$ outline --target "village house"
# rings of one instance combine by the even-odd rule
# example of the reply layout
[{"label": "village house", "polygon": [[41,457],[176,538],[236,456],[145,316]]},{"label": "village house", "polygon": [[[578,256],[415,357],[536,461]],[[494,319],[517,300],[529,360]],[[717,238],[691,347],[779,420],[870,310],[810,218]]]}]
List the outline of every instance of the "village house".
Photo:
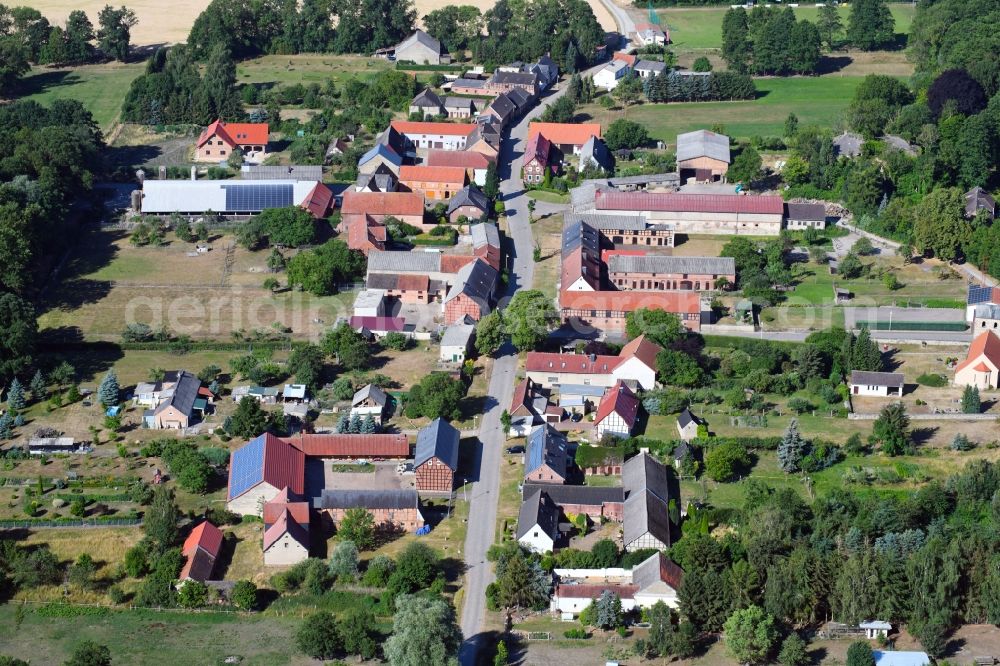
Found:
[{"label": "village house", "polygon": [[666,65],[663,61],[641,59],[636,62],[633,69],[636,75],[643,79],[651,79],[663,73],[666,69]]},{"label": "village house", "polygon": [[387,292],[383,289],[367,288],[359,291],[355,299],[353,306],[353,312],[354,316],[368,317],[376,317],[385,316],[386,313],[385,308]]},{"label": "village house", "polygon": [[566,482],[568,463],[567,443],[566,436],[545,424],[533,427],[526,438],[526,447],[524,467],[524,483],[562,484]]},{"label": "village house", "polygon": [[431,117],[444,115],[444,108],[442,99],[430,88],[426,88],[415,96],[410,103],[408,112],[410,116],[417,116],[419,120],[423,120],[429,116]]},{"label": "village house", "polygon": [[358,163],[358,169],[359,175],[369,175],[377,173],[381,169],[386,169],[397,176],[403,160],[401,155],[390,146],[382,143],[378,143],[363,154]]},{"label": "village house", "polygon": [[299,206],[318,219],[325,218],[332,209],[334,199],[332,191],[323,183],[300,180],[155,180],[147,179],[142,182],[140,210],[143,214],[162,216],[175,213],[188,216],[201,215],[208,211],[225,216],[252,216],[268,209]]},{"label": "village house", "polygon": [[407,192],[385,192],[377,193],[347,191],[342,195],[340,233],[346,232],[349,247],[367,253],[385,248],[387,234],[383,223],[389,216],[426,232],[435,225],[424,223],[424,199],[421,193]]},{"label": "village house", "polygon": [[[545,172],[553,166],[558,167],[558,159],[552,160],[552,147],[550,142],[542,133],[534,133],[528,140],[525,147],[522,164],[522,178],[525,183],[532,184],[541,184],[545,178]],[[559,168],[555,168],[556,174]]]},{"label": "village house", "polygon": [[288,488],[284,488],[270,501],[263,505],[263,515],[264,531],[262,548],[265,566],[285,566],[298,563],[308,558],[310,545],[310,516],[309,503],[289,492]]},{"label": "village house", "polygon": [[533,73],[538,77],[538,82],[540,89],[544,90],[549,88],[558,81],[559,75],[559,68],[556,62],[551,58],[549,54],[545,54],[534,63],[524,65],[523,71]]},{"label": "village house", "polygon": [[464,320],[478,321],[491,312],[499,273],[480,258],[476,258],[472,262],[465,265],[459,270],[453,283],[443,301],[445,324],[451,325]]},{"label": "village house", "polygon": [[578,155],[591,137],[602,138],[601,125],[597,123],[560,123],[530,122],[528,129],[528,141],[537,133],[543,134],[551,143],[555,147],[565,155]]},{"label": "village house", "polygon": [[687,443],[698,436],[700,426],[704,425],[704,421],[697,416],[686,407],[678,416],[676,420],[676,425],[679,437]]},{"label": "village house", "polygon": [[525,437],[538,424],[545,422],[546,411],[549,404],[548,398],[530,378],[525,378],[515,386],[508,412],[511,422],[507,432],[507,437]]},{"label": "village house", "polygon": [[440,149],[453,151],[466,149],[469,137],[476,127],[474,123],[422,122],[395,120],[389,126],[405,139],[404,147],[409,150],[416,149]]},{"label": "village house", "polygon": [[189,427],[196,415],[204,416],[209,402],[214,399],[210,392],[201,386],[201,381],[190,372],[182,371],[165,373],[163,381],[152,383],[144,383],[137,385],[135,403],[151,407],[143,412],[143,426],[152,429],[183,429]]},{"label": "village house", "polygon": [[419,492],[442,493],[450,493],[454,486],[454,478],[458,463],[460,433],[450,423],[438,417],[418,432],[414,461],[414,468],[416,479],[416,487]]},{"label": "village house", "polygon": [[607,392],[598,406],[595,416],[593,428],[597,441],[601,441],[607,436],[622,438],[628,438],[631,434],[637,420],[639,408],[639,400],[635,393],[619,379]]},{"label": "village house", "polygon": [[486,81],[485,90],[487,94],[495,94],[508,93],[518,88],[529,94],[531,98],[537,97],[539,90],[538,76],[530,72],[515,72],[498,70]]},{"label": "village house", "polygon": [[522,501],[526,501],[538,490],[566,515],[586,514],[592,522],[599,524],[608,520],[621,522],[624,514],[625,493],[622,487],[589,486],[556,484],[522,484]]},{"label": "village house", "polygon": [[637,39],[644,45],[665,45],[669,40],[669,34],[661,26],[646,22],[635,24]]},{"label": "village house", "polygon": [[531,551],[537,553],[545,553],[552,552],[559,537],[559,509],[549,497],[541,489],[537,489],[521,503],[515,536],[519,544]]},{"label": "village house", "polygon": [[467,141],[467,150],[482,154],[492,161],[496,160],[498,155],[501,141],[500,132],[504,129],[502,125],[498,124],[492,116],[484,116],[477,117],[476,128],[470,135]]},{"label": "village house", "polygon": [[659,601],[674,609],[679,607],[678,593],[684,573],[678,565],[661,553],[655,553],[631,569],[615,568],[593,569],[571,569],[557,568],[553,570],[554,586],[549,610],[562,614],[563,618],[575,617],[606,591],[618,595],[621,599],[623,612],[649,608]]},{"label": "village house", "polygon": [[451,224],[459,224],[462,217],[466,218],[466,223],[486,218],[489,213],[489,200],[479,187],[471,182],[456,193],[449,203],[446,214]]},{"label": "village house", "polygon": [[560,316],[562,321],[583,330],[592,329],[615,333],[625,332],[627,314],[640,309],[661,310],[677,314],[686,328],[694,333],[699,331],[703,320],[711,322],[710,302],[702,300],[697,291],[634,292],[604,291],[584,292],[562,291],[559,296]]},{"label": "village house", "polygon": [[231,388],[231,399],[238,404],[243,397],[249,397],[254,399],[260,404],[276,404],[279,391],[276,387],[271,387],[253,386],[245,385]]},{"label": "village house", "polygon": [[965,217],[969,219],[975,218],[979,211],[984,211],[991,222],[995,218],[996,208],[996,204],[995,200],[989,193],[979,186],[975,186],[965,194],[966,207],[965,205]]},{"label": "village house", "polygon": [[269,127],[267,123],[227,123],[221,120],[216,120],[202,131],[196,144],[194,162],[226,162],[235,149],[240,151],[245,162],[255,163],[263,161],[267,155]]},{"label": "village house", "polygon": [[491,117],[500,129],[504,128],[513,119],[517,112],[517,106],[513,100],[505,93],[499,95],[495,98],[481,111],[477,122],[482,122]]},{"label": "village house", "polygon": [[604,387],[610,388],[620,381],[632,384],[644,390],[650,390],[655,387],[656,357],[662,349],[644,336],[639,336],[625,345],[617,356],[528,352],[525,363],[526,375],[534,383],[545,388],[560,387],[566,384]]},{"label": "village house", "polygon": [[393,58],[396,62],[412,62],[418,64],[450,64],[451,56],[441,43],[422,30],[418,29],[391,50]]},{"label": "village house", "polygon": [[578,171],[582,172],[591,169],[601,169],[610,174],[614,173],[614,158],[609,150],[603,140],[592,135],[583,146],[580,151],[578,165]]},{"label": "village house", "polygon": [[464,363],[472,347],[475,331],[475,324],[461,321],[447,327],[441,337],[439,353],[439,360],[446,363],[459,364]]},{"label": "village house", "polygon": [[955,386],[973,386],[983,390],[992,388],[996,389],[1000,383],[1000,337],[991,330],[977,334],[968,350],[967,357],[956,366],[954,382]]},{"label": "village house", "polygon": [[473,247],[473,255],[481,259],[499,272],[502,258],[499,231],[496,224],[491,221],[472,225],[470,231]]},{"label": "village house", "polygon": [[477,112],[477,107],[474,99],[468,97],[446,96],[443,101],[443,107],[445,115],[450,119],[469,119],[474,117]]},{"label": "village house", "polygon": [[721,234],[778,235],[782,228],[784,213],[784,201],[778,195],[730,195],[604,190],[598,189],[594,195],[594,212],[610,215],[642,215],[649,223],[672,224],[674,232],[694,234]]},{"label": "village house", "polygon": [[610,91],[617,87],[618,83],[630,73],[630,67],[629,63],[619,59],[614,59],[606,64],[597,72],[592,76],[595,87]]},{"label": "village house", "polygon": [[566,226],[571,227],[581,223],[600,233],[595,246],[595,251],[603,242],[614,246],[623,245],[643,245],[653,247],[674,247],[674,235],[672,226],[665,224],[650,224],[640,215],[619,215],[584,214],[573,216],[566,216]]},{"label": "village house", "polygon": [[377,424],[381,424],[388,404],[388,396],[381,388],[373,384],[369,383],[362,387],[354,394],[351,404],[351,416],[357,415],[362,419],[371,415]]},{"label": "village house", "polygon": [[681,182],[685,183],[692,179],[698,182],[725,182],[730,162],[730,137],[707,130],[697,130],[692,132],[678,134],[677,139],[677,166],[680,176]]},{"label": "village house", "polygon": [[435,167],[422,165],[414,166],[405,165],[400,168],[399,183],[409,191],[421,193],[427,201],[449,200],[466,185],[466,170],[461,167]]},{"label": "village house", "polygon": [[677,488],[671,488],[672,483],[667,474],[666,467],[644,452],[626,460],[622,467],[622,485],[626,494],[623,522],[623,547],[628,553],[648,548],[660,550],[668,549],[680,534],[678,525],[680,517],[677,505],[679,494]]},{"label": "village house", "polygon": [[389,489],[385,490],[363,489],[324,489],[320,497],[314,500],[314,507],[327,520],[338,527],[349,509],[359,508],[364,509],[373,516],[375,525],[382,530],[414,532],[424,526],[424,518],[420,510],[420,504],[417,492],[411,489]]},{"label": "village house", "polygon": [[873,372],[852,370],[850,378],[850,395],[865,396],[892,397],[902,397],[904,392],[904,377],[903,373]]},{"label": "village house", "polygon": [[215,564],[221,552],[223,541],[223,535],[220,529],[208,521],[204,521],[195,526],[183,543],[182,552],[185,562],[177,579],[183,582],[191,580],[202,582],[211,579]]},{"label": "village house", "polygon": [[642,256],[613,254],[607,260],[609,281],[621,290],[681,290],[710,291],[719,289],[718,284],[720,279],[725,280],[728,285],[735,285],[736,278],[735,261],[732,257],[687,257],[660,255],[646,255]]},{"label": "village house", "polygon": [[446,287],[444,283],[434,280],[430,280],[426,275],[408,274],[379,273],[370,275],[367,283],[368,289],[383,292],[387,298],[393,298],[404,304],[426,304],[441,298]]},{"label": "village house", "polygon": [[302,495],[304,491],[304,471],[305,457],[302,451],[292,446],[288,442],[269,433],[265,433],[251,440],[231,453],[227,499],[227,510],[240,515],[260,515],[262,505],[274,499],[282,489],[287,489],[296,495]]},{"label": "village house", "polygon": [[486,95],[485,89],[486,83],[485,78],[473,78],[468,75],[464,75],[451,82],[450,87],[451,92],[457,95],[477,95],[482,96]]},{"label": "village house", "polygon": [[425,161],[426,166],[439,167],[461,167],[466,169],[469,182],[481,187],[486,184],[486,177],[490,164],[496,161],[483,154],[471,150],[459,151],[430,150]]},{"label": "village house", "polygon": [[786,203],[785,208],[786,228],[790,230],[800,230],[808,228],[813,228],[823,230],[826,226],[826,208],[824,204],[799,203]]}]

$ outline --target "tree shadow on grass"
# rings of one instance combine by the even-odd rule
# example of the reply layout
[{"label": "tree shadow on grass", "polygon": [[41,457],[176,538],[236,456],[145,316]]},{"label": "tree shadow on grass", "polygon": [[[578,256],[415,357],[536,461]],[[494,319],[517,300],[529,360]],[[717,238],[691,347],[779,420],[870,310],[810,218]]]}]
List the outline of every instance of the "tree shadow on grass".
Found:
[{"label": "tree shadow on grass", "polygon": [[928,443],[933,437],[939,429],[937,426],[927,426],[913,429],[910,434],[911,441],[915,445],[920,445]]},{"label": "tree shadow on grass", "polygon": [[75,85],[80,81],[79,77],[70,70],[48,70],[23,78],[18,85],[18,92],[23,96],[40,94],[56,88]]},{"label": "tree shadow on grass", "polygon": [[853,63],[853,59],[850,55],[832,56],[822,56],[816,70],[817,74],[821,75],[833,73],[840,71],[847,67]]}]

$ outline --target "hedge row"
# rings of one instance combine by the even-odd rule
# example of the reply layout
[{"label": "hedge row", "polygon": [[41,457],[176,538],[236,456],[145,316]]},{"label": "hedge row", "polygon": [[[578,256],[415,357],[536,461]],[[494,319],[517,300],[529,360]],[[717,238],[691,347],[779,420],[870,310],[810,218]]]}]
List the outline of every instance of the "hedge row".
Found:
[{"label": "hedge row", "polygon": [[204,341],[166,342],[149,341],[139,342],[88,342],[84,341],[68,342],[41,342],[36,346],[42,351],[60,352],[75,351],[97,353],[103,350],[108,352],[125,351],[236,351],[266,350],[278,351],[306,344],[305,342],[286,340],[288,341],[264,341],[242,342]]},{"label": "hedge row", "polygon": [[396,61],[396,69],[400,70],[415,71],[430,71],[453,72],[463,73],[467,67],[463,65],[433,64],[417,64],[410,61]]},{"label": "hedge row", "polygon": [[78,499],[83,499],[86,503],[95,502],[126,502],[130,501],[131,497],[128,493],[108,494],[92,494],[88,495],[80,494],[69,494],[61,493],[54,496],[71,504]]}]

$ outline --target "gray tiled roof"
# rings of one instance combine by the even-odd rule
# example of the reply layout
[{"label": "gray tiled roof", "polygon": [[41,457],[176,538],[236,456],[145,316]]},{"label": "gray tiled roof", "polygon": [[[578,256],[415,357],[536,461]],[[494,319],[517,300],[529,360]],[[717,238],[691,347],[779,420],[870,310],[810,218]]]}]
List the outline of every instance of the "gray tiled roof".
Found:
[{"label": "gray tiled roof", "polygon": [[646,453],[641,453],[626,461],[622,467],[622,485],[629,497],[647,490],[652,492],[658,497],[665,502],[670,499],[670,493],[665,466],[657,461]]},{"label": "gray tiled roof", "polygon": [[410,106],[427,107],[434,107],[439,109],[442,105],[442,100],[434,91],[429,88],[427,88],[420,93],[411,101]]},{"label": "gray tiled roof", "polygon": [[728,275],[735,272],[735,260],[731,257],[683,257],[659,255],[632,256],[627,255],[612,255],[608,260],[608,272],[651,273],[671,273],[694,274]]},{"label": "gray tiled roof", "polygon": [[556,505],[575,504],[595,506],[607,503],[622,503],[624,499],[624,491],[622,487],[581,486],[572,485],[523,484],[521,497],[525,499],[538,490],[543,490],[552,500]]},{"label": "gray tiled roof", "polygon": [[679,415],[677,419],[678,423],[682,428],[693,422],[700,424],[702,422],[686,407]]},{"label": "gray tiled roof", "polygon": [[486,213],[489,207],[489,200],[474,183],[470,183],[453,196],[448,206],[447,212],[449,215],[455,210],[463,206],[473,206]]},{"label": "gray tiled roof", "polygon": [[824,204],[800,203],[786,203],[786,219],[794,221],[825,221],[826,217],[826,209]]},{"label": "gray tiled roof", "polygon": [[277,166],[255,165],[245,165],[241,167],[240,178],[244,180],[296,180],[323,181],[323,167],[319,165],[285,165]]},{"label": "gray tiled roof", "polygon": [[510,90],[507,95],[519,110],[524,110],[531,103],[532,95],[520,87]]},{"label": "gray tiled roof", "polygon": [[465,97],[451,96],[444,97],[444,107],[447,109],[464,109],[471,110],[475,108],[474,101],[473,99]]},{"label": "gray tiled roof", "polygon": [[539,488],[523,501],[519,512],[516,537],[520,539],[531,529],[537,525],[550,537],[554,536],[558,521],[559,511],[552,501]]},{"label": "gray tiled roof", "polygon": [[492,247],[500,247],[499,232],[496,223],[489,222],[472,225],[470,232],[472,238],[473,245],[476,249],[485,245]]},{"label": "gray tiled roof", "polygon": [[422,30],[418,29],[412,34],[397,45],[395,50],[402,50],[414,43],[418,43],[439,53],[441,52],[441,46],[440,42]]},{"label": "gray tiled roof", "polygon": [[896,388],[904,386],[904,375],[901,373],[893,373],[862,371],[852,370],[850,380],[852,384],[871,386],[884,386]]},{"label": "gray tiled roof", "polygon": [[845,132],[833,138],[832,143],[835,149],[837,155],[848,157],[855,157],[860,155],[863,139],[861,135],[853,133]]},{"label": "gray tiled roof", "polygon": [[442,302],[447,303],[463,293],[476,301],[485,312],[489,310],[498,275],[496,270],[483,261],[478,259],[462,267],[457,274],[455,282]]},{"label": "gray tiled roof", "polygon": [[581,171],[592,165],[609,171],[613,169],[613,160],[609,150],[604,142],[596,137],[591,136],[581,149],[579,159],[579,168]]},{"label": "gray tiled roof", "polygon": [[452,82],[452,88],[456,87],[471,88],[485,88],[485,80],[480,79],[458,78]]},{"label": "gray tiled roof", "polygon": [[638,60],[633,68],[634,70],[644,70],[651,71],[658,73],[665,71],[666,67],[665,62],[650,60]]},{"label": "gray tiled roof", "polygon": [[637,494],[630,494],[624,505],[623,520],[623,543],[626,547],[637,539],[648,533],[668,546],[672,544],[672,527],[668,513],[668,504],[651,492],[645,491]]},{"label": "gray tiled roof", "polygon": [[368,256],[368,273],[382,272],[387,273],[425,273],[440,272],[441,260],[441,254],[436,252],[402,251],[371,251]]},{"label": "gray tiled roof", "polygon": [[475,326],[471,324],[454,324],[447,327],[441,338],[440,344],[442,347],[453,346],[462,347],[467,345],[475,330]]},{"label": "gray tiled roof", "polygon": [[417,508],[419,504],[418,493],[412,489],[393,489],[379,490],[361,489],[357,490],[339,489],[323,489],[320,497],[314,499],[314,509],[345,509],[354,508],[377,509],[400,509]]},{"label": "gray tiled roof", "polygon": [[440,418],[437,418],[418,432],[415,450],[414,467],[421,465],[435,456],[444,463],[453,471],[457,469],[460,433],[450,423]]},{"label": "gray tiled roof", "polygon": [[356,405],[364,400],[371,399],[378,405],[385,405],[387,401],[387,397],[384,391],[379,387],[373,384],[369,383],[357,391],[354,395],[352,401],[352,405]]},{"label": "gray tiled roof", "polygon": [[714,159],[730,163],[729,137],[706,130],[698,130],[693,132],[684,133],[677,136],[677,143],[676,160],[681,161],[705,156]]},{"label": "gray tiled roof", "polygon": [[537,82],[537,74],[526,72],[496,71],[493,76],[492,81],[497,84],[520,85],[535,85]]},{"label": "gray tiled roof", "polygon": [[612,215],[608,214],[583,214],[574,216],[573,218],[581,221],[585,224],[597,230],[616,230],[639,231],[645,230],[648,225],[645,219],[641,216]]},{"label": "gray tiled roof", "polygon": [[488,108],[494,109],[497,112],[504,118],[508,117],[516,111],[517,107],[507,94],[500,94],[490,104]]}]

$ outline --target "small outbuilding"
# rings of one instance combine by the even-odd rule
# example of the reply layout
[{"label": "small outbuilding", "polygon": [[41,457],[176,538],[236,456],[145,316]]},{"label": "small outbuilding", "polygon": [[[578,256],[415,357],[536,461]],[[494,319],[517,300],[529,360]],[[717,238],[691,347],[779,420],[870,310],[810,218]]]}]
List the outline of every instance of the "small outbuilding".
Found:
[{"label": "small outbuilding", "polygon": [[464,323],[460,322],[447,327],[441,338],[439,358],[442,362],[459,364],[464,363],[471,348],[476,326],[471,323]]},{"label": "small outbuilding", "polygon": [[902,397],[904,389],[904,375],[900,373],[872,372],[855,370],[851,372],[850,385],[851,395],[889,397]]},{"label": "small outbuilding", "polygon": [[705,423],[686,407],[677,417],[676,425],[680,438],[686,442],[698,436],[698,428]]},{"label": "small outbuilding", "polygon": [[373,384],[367,384],[356,392],[352,399],[351,416],[357,415],[362,418],[371,415],[376,423],[381,424],[388,402],[388,396],[381,388]]}]

